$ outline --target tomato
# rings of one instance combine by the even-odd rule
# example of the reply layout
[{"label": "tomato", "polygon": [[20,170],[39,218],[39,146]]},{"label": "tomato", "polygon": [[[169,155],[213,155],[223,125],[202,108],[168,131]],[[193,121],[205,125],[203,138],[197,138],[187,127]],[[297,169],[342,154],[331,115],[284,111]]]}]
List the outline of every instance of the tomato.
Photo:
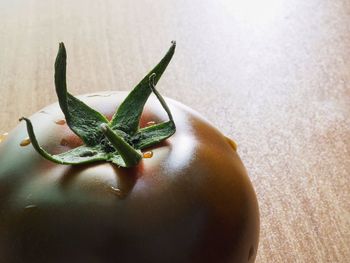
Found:
[{"label": "tomato", "polygon": [[[41,157],[26,139],[28,135],[25,123],[20,123],[0,145],[0,262],[121,262],[125,263],[132,262],[216,262],[254,262],[258,245],[259,227],[259,217],[257,200],[249,178],[232,142],[195,111],[174,100],[165,99],[176,125],[176,132],[161,143],[142,150],[144,158],[136,165],[130,168],[119,167],[106,161],[102,161],[78,165],[62,165],[51,162]],[[30,117],[36,132],[39,143],[50,153],[60,153],[77,147],[83,144],[82,140],[69,129],[59,105],[55,103],[41,110]],[[111,91],[80,96],[79,99],[100,112],[110,120],[116,109],[128,95],[124,92]],[[168,117],[156,97],[150,97],[143,111],[140,122],[141,127],[166,121]]]}]

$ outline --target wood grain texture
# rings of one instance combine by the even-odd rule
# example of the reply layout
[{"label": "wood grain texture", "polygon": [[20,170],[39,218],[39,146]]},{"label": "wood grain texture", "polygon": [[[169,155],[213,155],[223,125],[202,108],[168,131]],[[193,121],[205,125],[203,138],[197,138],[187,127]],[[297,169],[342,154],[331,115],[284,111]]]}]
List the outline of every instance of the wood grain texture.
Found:
[{"label": "wood grain texture", "polygon": [[66,1],[2,0],[0,4],[0,133],[7,131],[16,126],[19,116],[28,116],[56,99],[53,87],[53,64],[59,41],[65,41],[68,53],[68,83],[70,91],[75,94],[106,90],[130,90],[161,57],[173,39],[177,39],[178,47],[174,59],[158,86],[162,94],[180,101],[198,110],[226,134],[238,141],[238,150],[246,166],[255,187],[259,201],[261,214],[261,238],[256,262],[350,262],[350,46],[350,2],[346,0],[295,0],[177,1],[95,0]]}]

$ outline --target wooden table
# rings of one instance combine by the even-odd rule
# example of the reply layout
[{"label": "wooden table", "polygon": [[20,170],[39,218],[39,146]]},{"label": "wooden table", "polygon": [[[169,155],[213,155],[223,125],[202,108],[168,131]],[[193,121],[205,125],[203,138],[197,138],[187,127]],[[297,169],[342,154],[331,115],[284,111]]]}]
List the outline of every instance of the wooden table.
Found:
[{"label": "wooden table", "polygon": [[158,87],[164,95],[178,100],[194,108],[205,116],[226,134],[238,141],[238,150],[248,170],[259,200],[261,216],[261,235],[257,262],[350,262],[350,59],[350,2],[346,0],[286,0],[158,1],[115,0],[95,1],[90,0],[64,1],[5,0],[0,2],[0,133],[6,132],[16,126],[20,115],[28,116],[56,100],[53,85],[53,64],[59,41],[64,41],[68,51],[68,82],[70,91],[75,94],[106,90],[130,90],[161,57],[174,38],[178,43],[176,55]]}]

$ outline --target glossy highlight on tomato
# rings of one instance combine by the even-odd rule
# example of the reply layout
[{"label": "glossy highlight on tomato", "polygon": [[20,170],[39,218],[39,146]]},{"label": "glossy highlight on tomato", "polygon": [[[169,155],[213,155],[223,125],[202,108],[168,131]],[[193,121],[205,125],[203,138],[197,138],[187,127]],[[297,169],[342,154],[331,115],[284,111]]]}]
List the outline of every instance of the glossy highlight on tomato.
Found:
[{"label": "glossy highlight on tomato", "polygon": [[[200,262],[227,263],[254,262],[258,246],[259,230],[259,214],[256,196],[246,171],[235,149],[235,145],[198,113],[176,101],[165,98],[166,103],[171,111],[177,131],[170,137],[158,144],[142,150],[144,156],[137,165],[129,168],[119,167],[113,163],[102,161],[77,165],[61,165],[48,161],[38,154],[31,143],[21,146],[28,136],[26,125],[23,121],[4,138],[0,145],[0,257],[3,262],[92,262],[121,262],[125,263],[150,262],[191,263]],[[57,102],[39,111],[29,118],[33,124],[39,144],[52,154],[59,154],[83,145],[83,141],[69,128]],[[84,95],[77,97],[82,101],[111,120],[128,93],[111,91]],[[140,120],[140,127],[147,127],[167,121],[168,116],[158,99],[153,95],[147,101]]]}]

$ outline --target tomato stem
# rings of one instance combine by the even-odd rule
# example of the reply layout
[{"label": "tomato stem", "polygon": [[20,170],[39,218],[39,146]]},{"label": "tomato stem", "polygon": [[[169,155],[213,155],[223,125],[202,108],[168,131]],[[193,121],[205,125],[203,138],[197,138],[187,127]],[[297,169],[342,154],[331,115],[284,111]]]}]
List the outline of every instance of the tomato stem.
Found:
[{"label": "tomato stem", "polygon": [[140,151],[136,150],[121,137],[116,134],[107,124],[104,123],[100,125],[100,128],[106,137],[118,152],[124,161],[126,167],[131,167],[137,165],[138,163],[142,158]]}]

